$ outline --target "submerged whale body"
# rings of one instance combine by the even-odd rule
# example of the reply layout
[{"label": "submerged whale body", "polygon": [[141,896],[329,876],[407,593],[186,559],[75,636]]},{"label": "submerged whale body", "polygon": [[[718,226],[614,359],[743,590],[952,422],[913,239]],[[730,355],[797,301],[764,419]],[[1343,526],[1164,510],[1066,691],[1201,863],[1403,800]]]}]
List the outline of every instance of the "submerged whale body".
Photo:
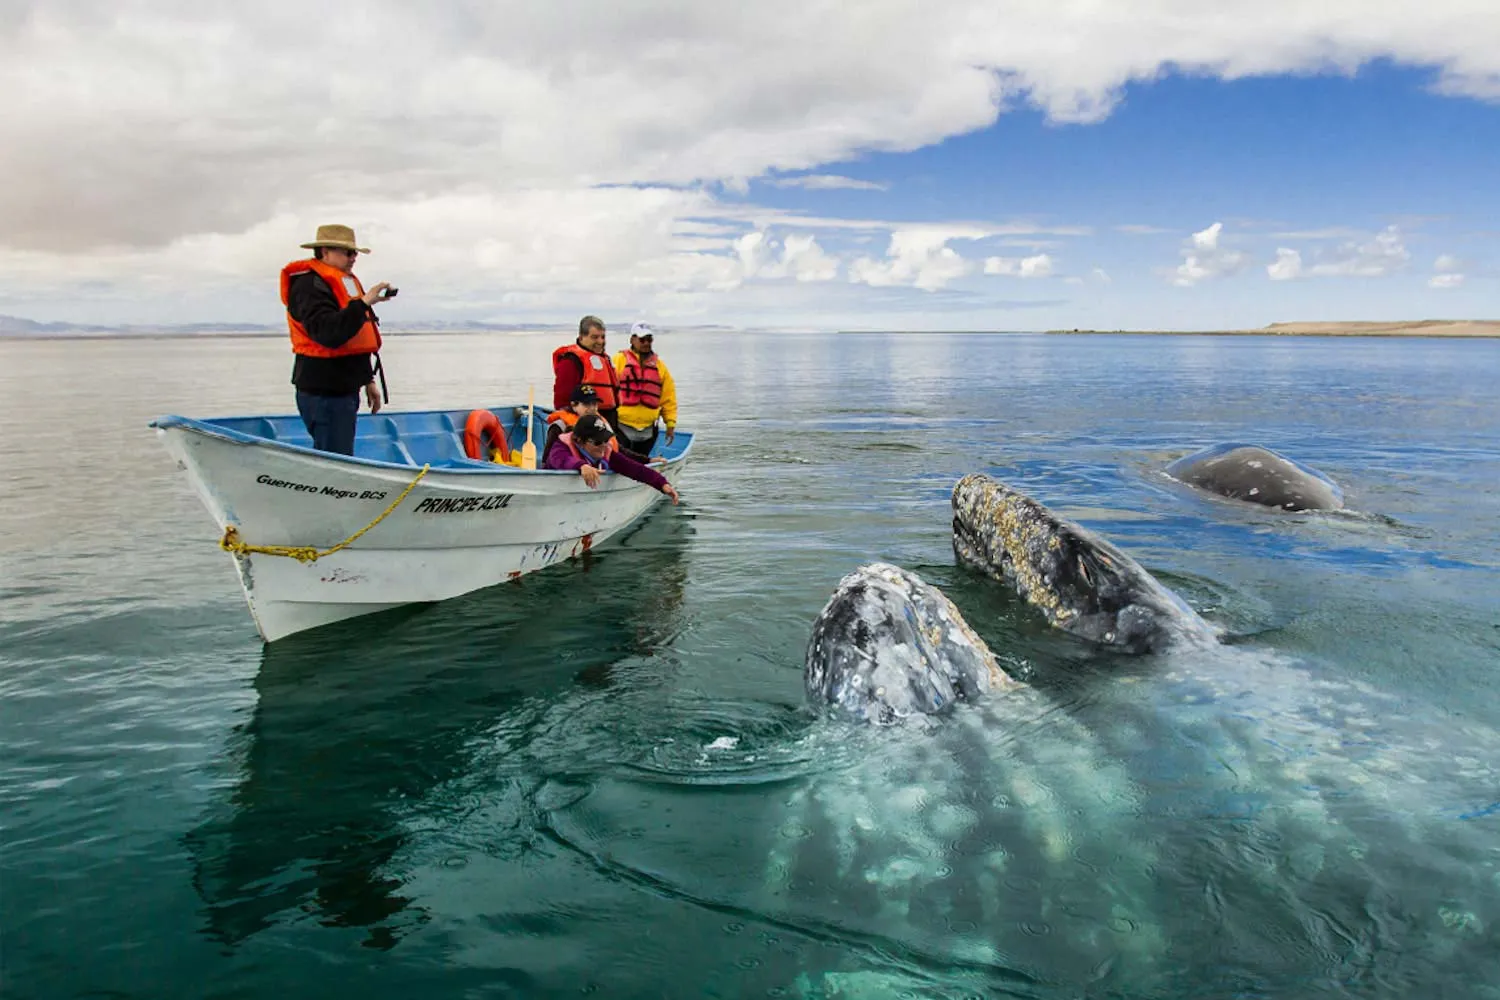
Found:
[{"label": "submerged whale body", "polygon": [[805,657],[804,682],[810,698],[861,721],[888,724],[916,714],[942,714],[961,701],[974,701],[990,690],[1016,684],[999,666],[990,650],[943,593],[912,573],[890,564],[874,563],[861,567],[843,578],[815,622]]},{"label": "submerged whale body", "polygon": [[1289,511],[1343,509],[1343,497],[1340,488],[1326,476],[1265,448],[1240,444],[1221,444],[1184,457],[1170,464],[1165,471],[1171,477],[1189,485],[1225,497]]},{"label": "submerged whale body", "polygon": [[[1466,968],[1473,982],[1500,982],[1493,808],[1500,735],[1477,727],[1461,730],[1409,701],[1266,649],[1214,643],[1208,626],[1127,554],[998,481],[978,475],[962,479],[953,492],[953,545],[961,561],[1010,584],[1059,627],[1121,651],[1187,647],[1153,666],[1152,678],[1092,676],[1087,697],[1060,700],[1049,690],[1005,680],[1004,696],[980,699],[993,659],[940,592],[892,565],[868,565],[844,578],[817,621],[804,676],[813,699],[877,723],[969,703],[937,724],[880,729],[813,725],[796,751],[817,765],[764,815],[747,812],[761,800],[734,797],[764,859],[758,883],[727,899],[737,909],[838,940],[872,942],[902,960],[859,977],[836,970],[801,982],[803,995],[932,993],[936,968],[953,994],[1012,995],[1022,986],[1079,996],[1177,996],[1198,982],[1215,995],[1301,995],[1314,975],[1346,984],[1348,955],[1360,956],[1362,982],[1418,981],[1426,966]],[[634,789],[620,798],[620,839],[640,821]],[[690,853],[674,845],[640,869],[659,872]],[[1246,956],[1232,978],[1224,974],[1225,953]],[[1309,973],[1315,955],[1329,955],[1326,971]]]},{"label": "submerged whale body", "polygon": [[970,474],[957,483],[952,494],[954,552],[960,562],[1012,587],[1059,629],[1092,642],[1126,653],[1157,652],[1176,642],[1210,639],[1213,631],[1181,598],[1155,579],[1131,557],[1102,538],[1057,515],[1033,499],[983,474]]}]

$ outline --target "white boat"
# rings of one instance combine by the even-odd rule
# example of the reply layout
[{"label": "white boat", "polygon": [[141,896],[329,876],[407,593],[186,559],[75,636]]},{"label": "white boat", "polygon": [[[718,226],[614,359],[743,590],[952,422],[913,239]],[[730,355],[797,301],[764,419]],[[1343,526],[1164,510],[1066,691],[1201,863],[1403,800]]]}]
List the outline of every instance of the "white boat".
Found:
[{"label": "white boat", "polygon": [[[231,554],[257,630],[267,643],[310,628],[411,603],[444,600],[505,581],[579,555],[608,540],[664,498],[660,492],[615,473],[604,475],[594,490],[575,472],[532,470],[467,457],[463,441],[468,410],[387,412],[359,415],[354,457],[314,450],[300,416],[249,416],[199,420],[167,415],[151,423],[224,534],[220,544]],[[657,467],[675,487],[691,446],[693,435],[679,431],[670,446],[659,440],[652,457],[665,462]],[[492,407],[513,452],[526,440],[527,406]],[[531,438],[541,452],[548,410],[536,409]]]}]

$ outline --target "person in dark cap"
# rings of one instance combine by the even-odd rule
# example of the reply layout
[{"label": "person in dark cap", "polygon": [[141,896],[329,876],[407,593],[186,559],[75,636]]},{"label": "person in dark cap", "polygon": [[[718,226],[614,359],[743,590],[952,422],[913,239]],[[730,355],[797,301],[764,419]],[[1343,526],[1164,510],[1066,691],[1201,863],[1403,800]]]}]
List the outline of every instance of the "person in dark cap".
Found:
[{"label": "person in dark cap", "polygon": [[602,416],[595,414],[580,417],[571,431],[563,433],[546,453],[544,465],[547,469],[568,471],[577,470],[590,488],[597,488],[602,473],[614,472],[659,490],[676,504],[680,498],[676,489],[658,472],[642,464],[621,451],[616,443],[614,431]]},{"label": "person in dark cap", "polygon": [[579,385],[572,391],[568,408],[555,410],[547,417],[548,429],[541,454],[545,456],[562,433],[572,429],[581,417],[599,414],[598,396],[591,385]]}]

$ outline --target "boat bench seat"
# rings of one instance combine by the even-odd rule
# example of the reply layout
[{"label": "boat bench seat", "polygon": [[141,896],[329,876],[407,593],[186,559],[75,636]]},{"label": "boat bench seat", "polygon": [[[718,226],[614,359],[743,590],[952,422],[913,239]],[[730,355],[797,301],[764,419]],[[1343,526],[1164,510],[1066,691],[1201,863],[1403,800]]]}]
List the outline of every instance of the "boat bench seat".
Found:
[{"label": "boat bench seat", "polygon": [[403,428],[393,419],[374,417],[356,440],[356,456],[419,466],[426,464],[436,468],[490,468],[491,463],[468,458],[464,450],[461,430],[450,414],[437,414],[435,419],[407,422]]},{"label": "boat bench seat", "polygon": [[[250,421],[248,426],[239,429],[256,436],[301,447],[312,448],[312,441],[299,417],[284,417],[276,418],[258,417]],[[229,420],[222,423],[231,426],[241,421]]]},{"label": "boat bench seat", "polygon": [[[463,445],[464,424],[470,411],[458,410],[375,415],[360,414],[357,420],[354,454],[357,458],[415,467],[429,465],[435,468],[493,468],[492,463],[467,458]],[[295,415],[228,418],[213,422],[223,427],[256,437],[310,449],[312,442],[300,417]],[[511,451],[518,451],[525,440],[525,408],[500,407],[492,410],[500,419]],[[538,420],[535,441],[539,446],[545,434],[545,421]]]},{"label": "boat bench seat", "polygon": [[421,464],[414,462],[411,455],[400,441],[380,437],[360,438],[356,437],[354,457],[403,465]]},{"label": "boat bench seat", "polygon": [[435,430],[404,434],[400,440],[415,464],[446,464],[456,459],[468,461],[458,436],[450,431]]}]

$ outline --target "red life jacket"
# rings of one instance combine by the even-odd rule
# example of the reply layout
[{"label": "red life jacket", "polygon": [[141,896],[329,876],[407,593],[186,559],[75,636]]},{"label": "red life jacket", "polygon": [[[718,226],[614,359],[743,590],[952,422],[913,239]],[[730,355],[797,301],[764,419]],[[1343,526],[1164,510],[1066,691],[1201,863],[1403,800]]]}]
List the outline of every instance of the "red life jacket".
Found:
[{"label": "red life jacket", "polygon": [[[354,336],[338,348],[328,348],[314,340],[303,326],[288,313],[287,317],[292,347],[295,354],[324,358],[350,355],[378,353],[382,343],[377,323],[369,318]],[[365,295],[358,278],[313,258],[292,261],[282,269],[280,279],[280,293],[283,304],[287,304],[291,278],[308,271],[318,275],[332,291],[339,309],[344,309],[352,301]]]},{"label": "red life jacket", "polygon": [[663,386],[662,378],[656,355],[652,352],[644,361],[632,350],[627,350],[623,370],[620,374],[620,406],[642,406],[655,410],[660,408]]},{"label": "red life jacket", "polygon": [[600,411],[616,409],[618,382],[614,366],[609,356],[588,351],[575,342],[556,349],[553,355],[554,370],[566,354],[576,358],[582,369],[582,378],[580,384],[592,386],[597,394]]},{"label": "red life jacket", "polygon": [[606,463],[618,450],[617,442],[613,437],[609,440],[604,458],[599,460],[593,458],[585,452],[579,444],[575,442],[572,431],[559,435],[559,441],[565,445],[574,456],[589,465],[596,465],[601,461]]}]

